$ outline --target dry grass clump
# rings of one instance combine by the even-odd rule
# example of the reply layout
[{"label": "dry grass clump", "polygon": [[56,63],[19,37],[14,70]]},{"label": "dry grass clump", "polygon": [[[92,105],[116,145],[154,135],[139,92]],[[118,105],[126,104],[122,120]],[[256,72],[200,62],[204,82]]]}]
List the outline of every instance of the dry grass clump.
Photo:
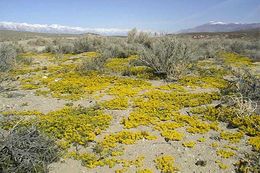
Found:
[{"label": "dry grass clump", "polygon": [[22,127],[16,126],[11,130],[7,136],[1,138],[0,145],[0,172],[10,172],[14,173],[27,172],[33,173],[44,172],[48,172],[47,165],[57,160],[59,151],[57,146],[55,145],[54,141],[41,134],[39,130],[35,127]]},{"label": "dry grass clump", "polygon": [[260,100],[260,81],[259,77],[253,74],[248,70],[244,68],[245,69],[241,69],[235,72],[235,76],[237,77],[237,81],[236,79],[235,84],[236,87],[234,88],[235,92],[241,93],[243,96],[252,100]]},{"label": "dry grass clump", "polygon": [[245,68],[240,68],[238,69],[233,70],[234,80],[230,82],[230,86],[222,90],[223,95],[225,95],[223,101],[228,104],[226,105],[232,106],[235,111],[236,116],[242,118],[246,116],[250,116],[259,113],[257,107],[258,109],[258,104],[257,104],[260,99],[260,80],[258,76],[247,69]]},{"label": "dry grass clump", "polygon": [[240,93],[236,94],[238,95],[229,95],[224,97],[222,97],[226,99],[228,103],[226,104],[234,106],[233,107],[234,113],[235,113],[237,117],[242,118],[246,116],[249,116],[254,115],[257,108],[257,103],[253,101],[250,99],[246,98]]}]

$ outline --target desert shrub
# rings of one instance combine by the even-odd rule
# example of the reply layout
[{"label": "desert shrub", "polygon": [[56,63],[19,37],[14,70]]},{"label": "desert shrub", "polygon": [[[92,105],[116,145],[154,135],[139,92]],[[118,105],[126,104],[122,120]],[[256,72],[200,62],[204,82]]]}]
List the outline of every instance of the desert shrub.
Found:
[{"label": "desert shrub", "polygon": [[73,43],[74,45],[75,51],[74,49],[75,53],[80,53],[90,51],[94,50],[93,49],[93,45],[91,44],[89,39],[87,38],[89,37],[85,38],[84,38],[77,40]]},{"label": "desert shrub", "polygon": [[229,51],[240,54],[244,54],[247,52],[245,51],[251,50],[255,50],[259,48],[258,43],[260,42],[254,41],[238,40],[227,40],[223,43],[225,43],[226,47],[228,47]]},{"label": "desert shrub", "polygon": [[[251,53],[250,55],[247,56],[249,56],[255,61],[260,61],[260,48],[257,48],[259,49],[253,52],[255,53]],[[259,42],[259,44],[260,44],[260,43]]]},{"label": "desert shrub", "polygon": [[228,105],[232,105],[233,107],[233,109],[237,117],[242,118],[246,116],[250,116],[254,114],[257,108],[257,103],[255,102],[250,99],[246,98],[240,93],[239,93],[235,95],[228,95],[223,97],[225,101],[226,101]]},{"label": "desert shrub", "polygon": [[224,48],[222,44],[221,45],[221,41],[217,40],[218,41],[214,40],[201,40],[203,41],[199,41],[198,44],[197,48],[198,48],[196,52],[203,58],[216,58],[219,51],[223,50]]},{"label": "desert shrub", "polygon": [[224,47],[226,51],[240,54],[246,56],[247,56],[256,60],[260,58],[259,54],[260,46],[259,47],[260,43],[259,40],[236,40],[230,39],[228,40],[224,40],[222,41],[223,47]]},{"label": "desert shrub", "polygon": [[61,39],[57,39],[53,40],[53,42],[46,45],[44,52],[58,53],[62,54],[71,53],[80,53],[92,51],[96,51],[99,46],[103,43],[103,39],[99,37],[95,36],[85,36],[87,37],[75,39],[74,41]]},{"label": "desert shrub", "polygon": [[81,73],[85,73],[93,71],[102,71],[107,60],[107,59],[111,57],[111,52],[107,51],[105,51],[101,53],[100,52],[99,56],[85,59],[83,61],[77,68],[77,71]]},{"label": "desert shrub", "polygon": [[61,42],[61,38],[56,38],[54,39],[53,39],[51,43],[55,45],[56,45]]},{"label": "desert shrub", "polygon": [[111,58],[126,58],[131,55],[131,49],[124,39],[116,39],[110,38],[106,40],[100,49],[102,51],[106,51],[110,52]]},{"label": "desert shrub", "polygon": [[27,45],[28,44],[32,46],[44,46],[50,42],[46,39],[42,38],[37,38],[39,39],[33,40],[28,41]]},{"label": "desert shrub", "polygon": [[236,80],[233,83],[233,88],[230,88],[230,90],[236,93],[240,93],[245,97],[252,100],[259,100],[260,98],[260,79],[246,68],[241,68],[243,69],[234,70],[234,75],[236,76]]},{"label": "desert shrub", "polygon": [[143,32],[138,32],[137,29],[133,28],[135,29],[132,29],[132,30],[128,32],[127,41],[129,43],[133,43],[131,44],[136,43],[141,44],[147,47],[151,47],[152,42],[152,38],[151,38],[149,33]]},{"label": "desert shrub", "polygon": [[0,71],[7,71],[11,69],[12,69],[15,64],[16,52],[15,47],[12,45],[7,44],[3,44],[1,45],[0,46]]},{"label": "desert shrub", "polygon": [[25,53],[28,49],[28,47],[26,47],[26,45],[18,43],[19,42],[12,42],[12,46],[13,46],[17,54],[21,53]]},{"label": "desert shrub", "polygon": [[27,57],[19,56],[19,54],[16,58],[16,62],[20,64],[31,65],[33,61],[33,58],[31,57]]},{"label": "desert shrub", "polygon": [[126,46],[122,44],[110,44],[106,49],[111,52],[111,58],[114,57],[127,58],[128,56],[128,54],[125,48]]},{"label": "desert shrub", "polygon": [[[14,81],[18,80],[17,79],[16,77],[11,74],[7,72],[1,72],[0,70],[0,93],[2,92],[15,90],[16,86],[13,82]],[[7,96],[11,96],[12,94],[9,95],[8,93]],[[1,108],[0,110],[1,112]],[[1,124],[0,126],[1,128]]]},{"label": "desert shrub", "polygon": [[236,172],[239,173],[243,173],[250,172],[255,173],[260,171],[260,166],[259,162],[260,156],[259,152],[246,152],[243,157],[240,158],[239,161],[234,164],[234,165],[236,168]]},{"label": "desert shrub", "polygon": [[92,51],[96,51],[98,47],[100,47],[103,42],[104,42],[103,38],[96,36],[89,36],[75,40],[73,44],[74,46],[74,53],[80,53]]},{"label": "desert shrub", "polygon": [[54,141],[46,137],[42,134],[34,127],[20,127],[18,126],[11,130],[9,134],[1,139],[0,144],[0,172],[7,173],[11,172],[16,173],[26,172],[31,173],[48,172],[47,165],[55,161],[58,157],[58,147],[56,147]]},{"label": "desert shrub", "polygon": [[74,51],[74,45],[71,43],[61,42],[56,45],[52,44],[49,44],[45,47],[44,52],[48,52],[58,54],[62,54],[73,53]]},{"label": "desert shrub", "polygon": [[246,48],[246,45],[247,43],[240,41],[232,41],[229,46],[230,51],[235,53],[242,54]]},{"label": "desert shrub", "polygon": [[184,75],[187,74],[191,65],[193,60],[193,56],[191,47],[186,43],[176,39],[168,37],[163,37],[165,38],[159,39],[152,44],[150,48],[144,48],[140,58],[143,63],[147,66],[151,68],[156,72],[154,73],[164,76],[166,76],[167,79],[172,80],[177,80]]},{"label": "desert shrub", "polygon": [[74,45],[71,43],[62,43],[58,45],[55,53],[62,54],[73,53],[74,51]]},{"label": "desert shrub", "polygon": [[46,45],[44,50],[42,51],[45,52],[49,52],[53,53],[56,52],[56,48],[54,44],[52,43]]},{"label": "desert shrub", "polygon": [[136,28],[132,29],[132,30],[128,32],[127,38],[127,42],[130,43],[134,42],[135,40],[135,36],[136,38],[137,32],[138,32]]},{"label": "desert shrub", "polygon": [[239,54],[246,56],[248,56],[255,59],[259,58],[259,53],[258,53],[260,48],[259,43],[259,41],[250,40],[250,41],[245,40],[231,39],[203,39],[199,40],[189,40],[189,42],[193,43],[197,46],[197,50],[195,51],[198,53],[200,57],[207,58],[214,58],[218,57],[218,53],[223,51],[227,52],[231,52]]}]

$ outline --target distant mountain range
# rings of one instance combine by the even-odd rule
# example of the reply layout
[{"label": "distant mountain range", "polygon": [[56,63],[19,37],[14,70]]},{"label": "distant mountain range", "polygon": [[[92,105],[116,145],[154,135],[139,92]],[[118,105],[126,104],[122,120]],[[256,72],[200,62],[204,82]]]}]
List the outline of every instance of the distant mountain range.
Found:
[{"label": "distant mountain range", "polygon": [[106,28],[88,28],[76,27],[64,26],[56,24],[49,25],[45,24],[31,24],[25,23],[5,22],[0,22],[0,30],[5,30],[22,31],[35,32],[42,33],[46,33],[65,34],[77,34],[92,33],[104,35],[126,35],[129,30],[129,29]]},{"label": "distant mountain range", "polygon": [[259,29],[260,31],[260,23],[251,23],[247,24],[239,23],[229,23],[219,22],[211,21],[211,22],[201,25],[198,26],[193,28],[181,30],[177,33],[188,33],[205,32],[229,32],[238,31],[254,29]]},{"label": "distant mountain range", "polygon": [[[40,33],[45,33],[66,34],[81,34],[90,33],[104,35],[127,35],[128,30],[130,29],[107,28],[90,28],[74,27],[66,26],[55,24],[47,25],[49,24],[30,24],[26,23],[4,22],[0,22],[0,30],[24,31]],[[260,31],[260,23],[252,23],[248,24],[236,23],[232,23],[216,22],[212,21],[210,22],[202,25],[189,29],[180,30],[180,31],[176,33],[186,33],[207,32],[228,32],[244,30],[255,29],[259,29]]]}]

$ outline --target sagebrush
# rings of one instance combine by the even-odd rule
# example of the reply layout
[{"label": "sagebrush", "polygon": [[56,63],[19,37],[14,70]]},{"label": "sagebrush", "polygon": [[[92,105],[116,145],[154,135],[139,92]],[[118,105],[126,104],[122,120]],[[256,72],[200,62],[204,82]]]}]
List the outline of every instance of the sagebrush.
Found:
[{"label": "sagebrush", "polygon": [[151,48],[144,48],[142,53],[141,56],[141,61],[147,66],[151,68],[158,74],[164,76],[166,76],[167,79],[172,80],[177,80],[189,72],[189,69],[192,63],[195,59],[192,52],[192,47],[186,43],[180,40],[178,40],[174,38],[168,37],[163,37],[165,38],[157,39],[151,46]]},{"label": "sagebrush", "polygon": [[47,165],[57,160],[59,151],[58,147],[55,145],[54,141],[49,138],[45,136],[35,127],[27,127],[15,126],[5,137],[1,138],[0,145],[0,172],[7,173],[24,173],[22,172],[31,173],[43,173],[48,172]]},{"label": "sagebrush", "polygon": [[4,44],[0,45],[0,71],[7,71],[13,68],[15,64],[16,58],[16,51],[14,46],[9,44]]}]

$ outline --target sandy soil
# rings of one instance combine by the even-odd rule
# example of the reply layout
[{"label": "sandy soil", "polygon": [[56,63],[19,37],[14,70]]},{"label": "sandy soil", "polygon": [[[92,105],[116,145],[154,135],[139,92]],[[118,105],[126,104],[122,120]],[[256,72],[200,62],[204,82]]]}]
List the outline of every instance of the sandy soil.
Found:
[{"label": "sandy soil", "polygon": [[[184,128],[178,129],[185,134],[185,138],[181,141],[176,141],[166,142],[159,132],[147,127],[142,126],[131,130],[145,130],[159,137],[158,139],[150,141],[146,140],[141,140],[133,145],[123,145],[125,149],[125,155],[118,157],[124,159],[133,159],[141,155],[145,157],[143,168],[149,168],[155,172],[159,172],[156,168],[153,160],[158,156],[164,154],[168,154],[175,157],[175,165],[181,170],[178,172],[189,173],[217,173],[215,172],[231,173],[235,172],[233,164],[242,156],[245,151],[250,151],[252,147],[246,145],[247,137],[244,137],[238,144],[234,144],[240,149],[236,152],[236,156],[227,159],[223,159],[216,155],[216,150],[211,146],[212,142],[218,142],[223,147],[228,144],[227,141],[221,140],[217,138],[219,136],[219,132],[215,131],[211,131],[205,134],[191,134],[186,132]],[[26,91],[22,90],[18,87],[13,91],[8,91],[0,93],[0,111],[15,110],[37,110],[44,113],[60,109],[65,105],[72,102],[70,101],[49,97],[39,96],[34,95],[34,90]],[[116,165],[113,169],[107,166],[94,168],[95,169],[89,169],[81,165],[81,162],[73,159],[61,159],[59,162],[49,165],[50,173],[111,173],[118,169],[123,167]],[[122,131],[124,129],[120,122],[123,118],[128,116],[132,110],[132,108],[125,110],[106,110],[106,113],[112,115],[113,119],[109,128],[107,129],[101,134],[97,136],[96,141],[102,140],[104,136],[108,134]],[[87,107],[95,105],[96,101],[92,99],[83,99],[73,102],[73,106],[81,105]],[[196,141],[199,137],[203,137],[207,140],[204,142],[197,142],[194,148],[187,148],[182,146],[182,142],[187,140],[188,141],[192,140]],[[215,163],[216,159],[223,161],[225,164],[229,165],[229,168],[225,170],[221,170],[217,164]],[[153,86],[160,86],[166,83],[163,81],[150,81]],[[199,160],[206,161],[206,166],[197,166],[195,163]],[[225,123],[219,124],[223,130],[235,131],[237,129],[227,129]],[[49,65],[45,60],[36,62],[42,66]],[[212,92],[212,89],[203,89],[192,92]],[[102,101],[111,99],[111,96],[103,96],[100,100]],[[130,167],[127,172],[136,172],[136,167]],[[183,110],[183,114],[187,111]],[[87,149],[91,150],[91,146]]]}]

